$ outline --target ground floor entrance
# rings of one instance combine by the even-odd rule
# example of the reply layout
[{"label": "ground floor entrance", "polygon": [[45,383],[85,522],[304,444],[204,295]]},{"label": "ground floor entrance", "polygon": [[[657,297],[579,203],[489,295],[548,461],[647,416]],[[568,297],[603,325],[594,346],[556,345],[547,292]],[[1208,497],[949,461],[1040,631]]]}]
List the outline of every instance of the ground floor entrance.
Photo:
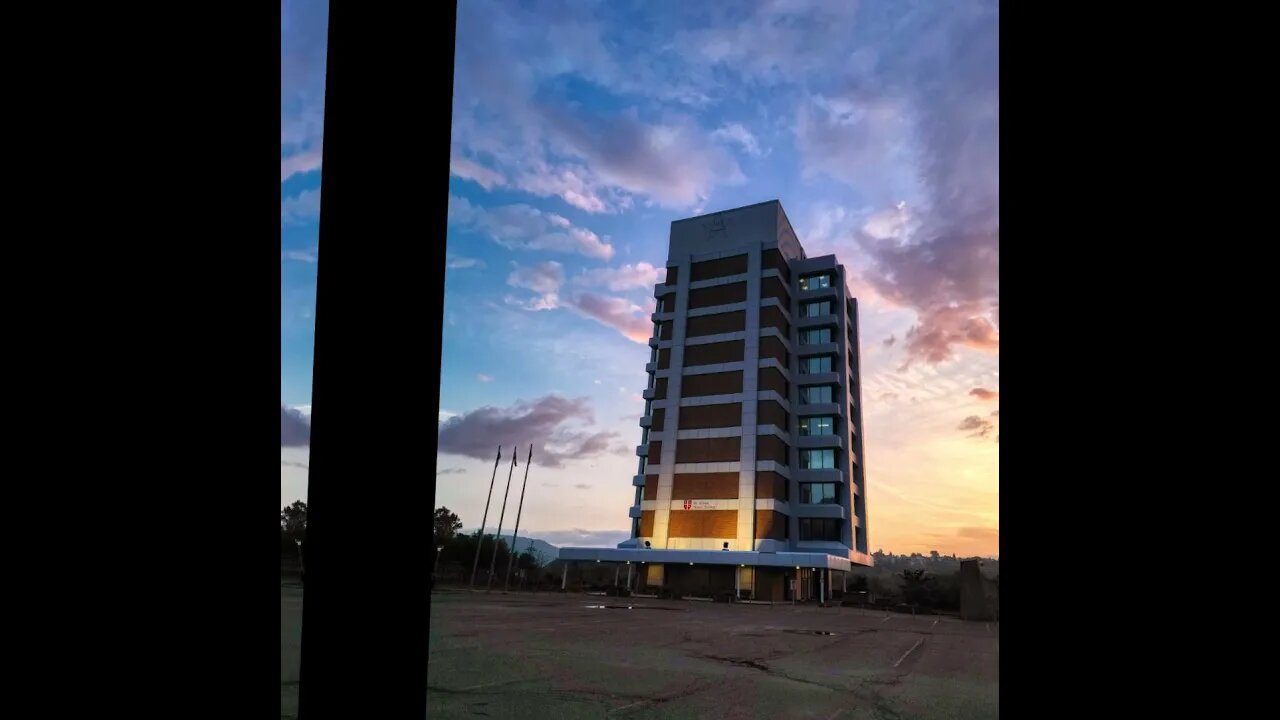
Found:
[{"label": "ground floor entrance", "polygon": [[562,583],[567,589],[571,575],[575,586],[625,588],[633,594],[669,595],[683,597],[789,602],[829,601],[840,595],[832,585],[842,587],[847,573],[828,569],[695,563],[612,563],[596,561],[591,563],[568,563]]}]

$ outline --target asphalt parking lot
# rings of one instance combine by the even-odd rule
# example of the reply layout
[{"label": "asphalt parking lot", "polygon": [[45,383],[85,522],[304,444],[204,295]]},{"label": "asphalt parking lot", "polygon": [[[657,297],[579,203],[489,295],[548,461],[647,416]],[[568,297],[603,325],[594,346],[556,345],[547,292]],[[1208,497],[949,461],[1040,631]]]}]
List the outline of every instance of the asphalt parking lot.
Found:
[{"label": "asphalt parking lot", "polygon": [[[966,622],[947,617],[903,615],[856,609],[782,605],[719,604],[547,593],[512,595],[443,591],[432,594],[428,707],[430,718],[720,718],[998,718],[999,623]],[[300,634],[300,592],[282,589],[282,714],[296,713],[297,641]]]},{"label": "asphalt parking lot", "polygon": [[999,624],[965,622],[956,619],[815,606],[720,604],[572,595],[479,595],[463,592],[440,592],[433,595],[428,701],[430,717],[595,718],[609,716],[636,718],[997,718]]}]

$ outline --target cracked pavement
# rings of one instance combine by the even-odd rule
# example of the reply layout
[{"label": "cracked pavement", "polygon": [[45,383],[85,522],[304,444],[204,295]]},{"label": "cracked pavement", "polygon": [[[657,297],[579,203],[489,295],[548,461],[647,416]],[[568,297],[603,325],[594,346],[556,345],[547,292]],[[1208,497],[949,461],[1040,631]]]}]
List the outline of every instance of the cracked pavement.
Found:
[{"label": "cracked pavement", "polygon": [[[428,703],[430,717],[617,718],[887,718],[998,718],[999,623],[968,623],[952,618],[902,615],[856,609],[782,605],[731,605],[643,599],[608,599],[619,609],[600,608],[600,598],[580,595],[519,596],[442,592],[433,595]],[[484,678],[510,678],[508,684],[481,686],[464,695],[455,692]],[[640,612],[661,607],[669,612]]]},{"label": "cracked pavement", "polygon": [[[948,617],[898,615],[860,609],[781,605],[772,606],[606,598],[574,594],[509,595],[443,591],[432,594],[427,710],[430,718],[693,718],[794,718],[888,720],[998,718],[999,623],[965,622]],[[297,691],[286,666],[286,616],[294,607],[282,594],[282,698]]]}]

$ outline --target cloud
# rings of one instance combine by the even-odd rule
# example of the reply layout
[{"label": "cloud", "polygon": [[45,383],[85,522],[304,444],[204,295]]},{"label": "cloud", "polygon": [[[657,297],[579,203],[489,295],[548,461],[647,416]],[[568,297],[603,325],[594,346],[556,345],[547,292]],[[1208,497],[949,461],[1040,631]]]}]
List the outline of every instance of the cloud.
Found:
[{"label": "cloud", "polygon": [[742,147],[745,152],[754,157],[760,157],[767,153],[763,153],[755,136],[740,123],[731,123],[723,126],[712,133],[712,137],[722,141],[727,141],[735,143]]},{"label": "cloud", "polygon": [[314,264],[318,261],[318,247],[313,247],[307,249],[282,251],[282,259],[290,260]]},{"label": "cloud", "polygon": [[956,534],[960,537],[973,540],[988,541],[994,543],[998,543],[998,538],[999,532],[997,528],[981,527],[963,527],[957,529]]},{"label": "cloud", "polygon": [[438,470],[436,474],[437,476],[453,474],[466,474],[467,470],[464,468],[448,468],[444,469]]},{"label": "cloud", "polygon": [[320,213],[320,193],[319,189],[304,191],[296,196],[284,199],[281,203],[281,219],[282,225],[299,225],[317,221]]},{"label": "cloud", "polygon": [[[744,179],[735,159],[689,116],[669,107],[660,112],[647,102],[642,115],[636,105],[582,104],[566,96],[563,80],[574,75],[611,94],[703,103],[708,93],[692,88],[685,69],[654,61],[654,52],[631,36],[623,40],[629,50],[641,50],[621,62],[619,43],[594,16],[601,7],[525,7],[520,4],[477,0],[459,6],[453,108],[453,156],[482,161],[491,174],[490,184],[502,175],[516,188],[545,197],[556,197],[586,212],[604,213],[632,207],[634,197],[672,208],[689,208],[707,197],[717,185],[741,183]],[[473,168],[455,168],[456,174],[478,175]]]},{"label": "cloud", "polygon": [[994,424],[990,420],[974,415],[966,417],[958,427],[959,430],[966,431],[974,431],[969,437],[988,437],[991,432],[994,428]]},{"label": "cloud", "polygon": [[890,392],[884,392],[879,397],[880,400],[888,402],[892,401],[897,400],[899,396],[898,393]]},{"label": "cloud", "polygon": [[481,382],[487,383],[492,381],[493,378],[491,376],[481,373],[476,374],[476,379]]},{"label": "cloud", "polygon": [[281,4],[281,53],[280,57],[281,101],[281,183],[295,175],[316,171],[321,166],[327,37],[328,3],[321,0],[291,0]]},{"label": "cloud", "polygon": [[648,197],[660,206],[676,209],[689,208],[708,196],[712,187],[717,184],[739,185],[746,181],[736,161],[718,146],[710,143],[692,120],[672,117],[666,124],[647,124],[633,111],[610,117],[580,118],[554,107],[544,110],[548,127],[567,152],[584,162],[593,176],[606,185],[632,194]]},{"label": "cloud", "polygon": [[619,268],[604,268],[585,271],[574,278],[574,284],[584,286],[603,286],[614,292],[635,289],[643,289],[650,290],[665,279],[666,267],[658,268],[647,262],[640,262],[634,265],[627,264]]},{"label": "cloud", "polygon": [[1000,397],[998,391],[994,391],[979,387],[970,390],[969,395],[974,396],[982,400],[996,400]]},{"label": "cloud", "polygon": [[578,294],[560,294],[565,281],[563,266],[555,262],[545,262],[533,266],[517,267],[508,277],[508,285],[537,292],[536,297],[523,299],[512,296],[505,297],[506,303],[532,311],[570,309],[580,315],[615,329],[634,342],[646,344],[652,332],[653,324],[646,309],[625,298],[599,295],[586,292]]},{"label": "cloud", "polygon": [[998,417],[999,415],[999,410],[995,410],[997,411],[993,411],[990,415],[993,417]]},{"label": "cloud", "polygon": [[295,175],[312,172],[320,169],[322,161],[322,149],[318,147],[305,150],[281,159],[281,183]]},{"label": "cloud", "polygon": [[472,258],[460,256],[453,256],[448,260],[447,267],[450,269],[466,269],[471,268],[482,269],[486,267],[486,263],[482,260],[477,258]]},{"label": "cloud", "polygon": [[558,215],[544,212],[525,204],[518,204],[487,208],[473,205],[464,198],[450,194],[448,213],[450,223],[488,237],[498,244],[513,250],[541,250],[565,253],[573,253],[596,259],[609,260],[615,255],[613,246],[590,230],[575,226],[568,220]]},{"label": "cloud", "polygon": [[310,424],[300,411],[281,406],[281,447],[299,447],[309,445]]},{"label": "cloud", "polygon": [[595,457],[607,451],[609,442],[620,436],[606,431],[592,432],[574,425],[589,426],[594,423],[594,416],[586,398],[569,399],[556,395],[548,395],[530,402],[521,401],[509,408],[484,407],[452,417],[442,423],[439,430],[439,452],[486,460],[496,453],[496,443],[526,445],[533,444],[534,463],[547,467],[563,467],[565,462]]},{"label": "cloud", "polygon": [[653,330],[653,324],[645,309],[624,298],[601,296],[589,293],[584,293],[569,299],[568,305],[583,315],[615,329],[634,342],[646,345]]},{"label": "cloud", "polygon": [[583,483],[579,483],[572,486],[577,489],[588,490],[592,488],[592,486],[588,484]]},{"label": "cloud", "polygon": [[480,185],[487,191],[506,185],[506,179],[502,174],[461,156],[453,155],[450,160],[450,173],[456,176],[473,181]]},{"label": "cloud", "polygon": [[883,343],[885,347],[891,347],[895,344],[896,340],[896,334],[894,334],[884,340]]},{"label": "cloud", "polygon": [[804,178],[826,176],[847,185],[862,207],[882,209],[841,235],[865,256],[862,280],[888,301],[917,312],[917,322],[905,344],[908,362],[943,363],[961,346],[989,352],[998,351],[999,247],[999,11],[997,2],[856,4],[781,0],[712,13],[712,27],[683,30],[673,40],[691,62],[695,56],[718,71],[769,91],[761,95],[786,99],[794,108],[793,131]]},{"label": "cloud", "polygon": [[508,277],[507,284],[513,287],[527,289],[538,293],[547,294],[557,293],[565,281],[565,274],[562,264],[553,261],[549,261],[526,267],[518,267]]}]

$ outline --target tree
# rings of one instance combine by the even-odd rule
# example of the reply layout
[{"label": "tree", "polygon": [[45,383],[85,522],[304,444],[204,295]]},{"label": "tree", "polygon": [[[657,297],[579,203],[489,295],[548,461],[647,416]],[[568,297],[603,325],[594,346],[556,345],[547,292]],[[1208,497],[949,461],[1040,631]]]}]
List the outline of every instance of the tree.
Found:
[{"label": "tree", "polygon": [[281,510],[280,524],[283,535],[298,543],[306,540],[307,506],[305,502],[299,500]]},{"label": "tree", "polygon": [[446,507],[442,507],[435,510],[433,534],[437,545],[442,546],[448,544],[462,527],[463,523],[458,517]]}]

